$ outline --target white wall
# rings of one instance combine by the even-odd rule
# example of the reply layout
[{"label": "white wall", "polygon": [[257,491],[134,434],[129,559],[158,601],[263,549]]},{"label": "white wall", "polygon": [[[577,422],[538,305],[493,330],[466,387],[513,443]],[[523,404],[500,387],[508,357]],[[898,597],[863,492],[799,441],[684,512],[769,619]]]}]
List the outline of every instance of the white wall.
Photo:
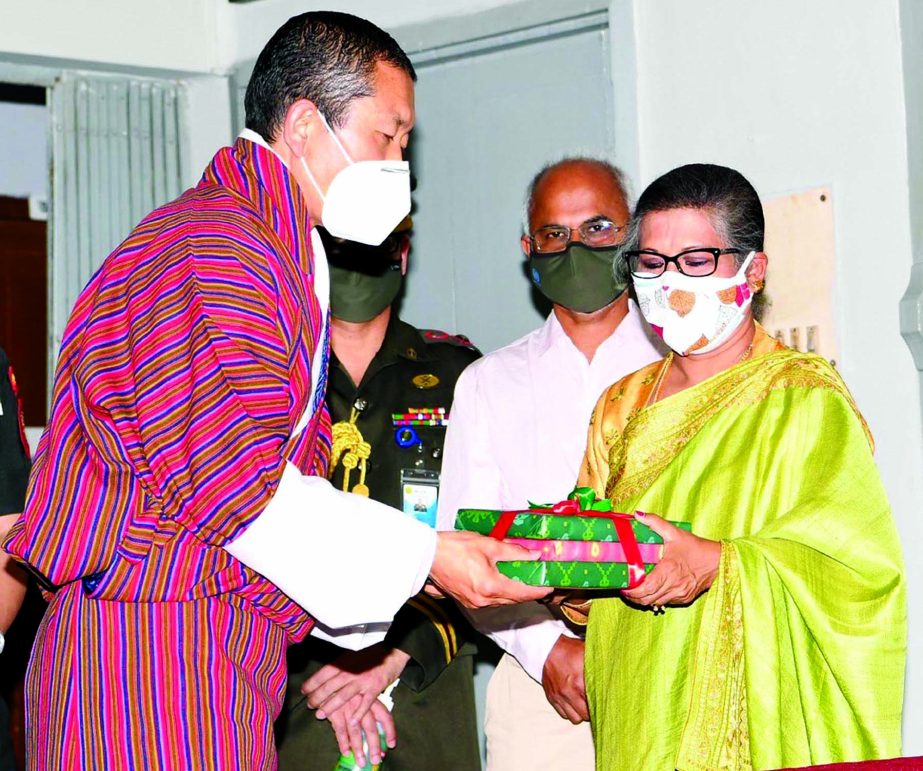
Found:
[{"label": "white wall", "polygon": [[[0,65],[11,65],[15,81],[28,82],[29,64],[41,65],[51,71],[58,69],[97,69],[115,73],[125,72],[149,76],[179,77],[187,85],[187,98],[183,106],[188,135],[188,151],[183,160],[184,184],[194,185],[217,148],[231,141],[231,119],[228,81],[217,62],[219,10],[236,7],[224,0],[160,0],[154,3],[137,0],[96,0],[80,2],[69,0],[0,0]],[[0,143],[0,163],[11,150]],[[0,127],[12,125],[0,112]],[[5,186],[2,177],[5,167],[0,164],[0,184]],[[24,124],[33,125],[37,119],[30,116]]]},{"label": "white wall", "polygon": [[44,429],[40,427],[26,427],[26,440],[29,446],[32,457],[34,457],[37,450],[38,444]]},{"label": "white wall", "polygon": [[255,58],[272,33],[289,17],[310,10],[324,9],[349,12],[369,19],[388,29],[464,14],[510,4],[508,0],[397,0],[387,3],[376,0],[328,0],[322,3],[293,0],[265,0],[253,3],[231,3],[226,0],[160,0],[154,3],[137,0],[97,0],[78,2],[71,0],[0,0],[0,52],[31,56],[60,58],[129,66],[196,72],[227,72],[235,63]]},{"label": "white wall", "polygon": [[[230,4],[223,0],[215,0],[218,4],[217,10],[218,40],[217,61],[219,68],[231,67],[238,62],[255,58],[271,35],[290,17],[311,10],[326,10],[346,12],[366,18],[392,32],[398,27],[473,13],[510,4],[516,0],[418,0],[394,0],[390,3],[379,0],[328,0],[322,3],[306,3],[299,0],[263,0],[257,3]],[[573,0],[564,0],[564,6]]]},{"label": "white wall", "polygon": [[230,87],[227,77],[202,75],[182,79],[186,87],[182,114],[187,131],[186,153],[183,159],[183,184],[188,187],[197,184],[206,166],[219,148],[232,142]]},{"label": "white wall", "polygon": [[[635,0],[638,64],[641,186],[672,167],[692,161],[717,162],[740,169],[765,197],[819,185],[833,186],[838,267],[836,282],[841,359],[839,368],[876,436],[878,461],[903,538],[908,562],[911,641],[905,721],[908,754],[923,754],[923,734],[909,729],[923,723],[923,605],[917,600],[923,591],[923,568],[916,545],[923,540],[923,453],[917,372],[899,332],[898,303],[910,277],[911,254],[906,141],[898,3],[894,0],[811,0],[775,0],[772,4],[734,0]],[[803,259],[811,260],[810,244],[805,244]]]},{"label": "white wall", "polygon": [[0,101],[0,195],[19,197],[27,197],[34,194],[48,197],[49,167],[47,144],[48,134],[48,114],[45,105],[24,104]]},{"label": "white wall", "polygon": [[217,42],[214,18],[218,0],[159,0],[155,3],[136,0],[0,0],[0,52],[32,56],[82,60],[140,67],[165,68],[197,72],[210,71],[215,65]]},{"label": "white wall", "polygon": [[916,0],[900,0],[901,13],[900,17],[903,61],[904,93],[906,104],[908,163],[910,174],[909,182],[911,207],[910,212],[912,239],[916,261],[923,263],[923,171],[923,4]]}]

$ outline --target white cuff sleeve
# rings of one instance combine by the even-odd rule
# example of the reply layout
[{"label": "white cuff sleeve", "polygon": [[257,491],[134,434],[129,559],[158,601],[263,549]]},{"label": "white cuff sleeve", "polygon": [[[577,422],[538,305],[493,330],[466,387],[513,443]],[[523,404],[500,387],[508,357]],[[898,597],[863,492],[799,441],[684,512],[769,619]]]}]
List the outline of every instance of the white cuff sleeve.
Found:
[{"label": "white cuff sleeve", "polygon": [[393,617],[406,600],[420,591],[430,571],[435,554],[437,535],[431,528],[390,507],[364,497],[336,490],[324,478],[302,475],[294,465],[287,464],[275,494],[260,516],[225,549],[246,565],[263,575],[315,618],[323,626],[317,633],[344,647],[362,647],[382,639]]},{"label": "white cuff sleeve", "polygon": [[360,624],[333,630],[317,621],[309,634],[332,643],[338,647],[355,651],[383,641],[390,627],[390,623]]},{"label": "white cuff sleeve", "polygon": [[551,650],[561,635],[574,636],[564,622],[557,619],[544,607],[535,603],[528,603],[522,605],[480,609],[466,612],[476,628],[491,639],[506,652],[513,656],[533,679],[541,684],[544,665]]}]

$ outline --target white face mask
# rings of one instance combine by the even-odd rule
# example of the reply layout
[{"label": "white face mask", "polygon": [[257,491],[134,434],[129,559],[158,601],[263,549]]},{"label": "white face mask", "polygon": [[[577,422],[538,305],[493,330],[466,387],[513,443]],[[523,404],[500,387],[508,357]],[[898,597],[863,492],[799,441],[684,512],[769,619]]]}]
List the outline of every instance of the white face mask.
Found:
[{"label": "white face mask", "polygon": [[670,348],[681,355],[706,353],[720,347],[740,325],[752,300],[752,295],[746,280],[746,273],[756,253],[751,251],[735,275],[731,277],[704,276],[695,278],[670,269],[653,278],[632,277],[641,312],[652,327],[664,340]]},{"label": "white face mask", "polygon": [[373,246],[379,246],[411,210],[409,163],[405,161],[353,161],[322,114],[317,112],[348,164],[334,176],[325,195],[321,190],[304,157],[300,158],[304,170],[323,202],[321,221],[328,232],[335,237]]}]

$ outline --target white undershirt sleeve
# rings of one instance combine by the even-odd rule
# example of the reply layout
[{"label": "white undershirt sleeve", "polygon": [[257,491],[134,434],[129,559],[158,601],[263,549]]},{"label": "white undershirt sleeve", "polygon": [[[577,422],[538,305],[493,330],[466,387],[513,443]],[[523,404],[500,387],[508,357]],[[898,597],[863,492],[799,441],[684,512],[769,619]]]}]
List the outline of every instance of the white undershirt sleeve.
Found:
[{"label": "white undershirt sleeve", "polygon": [[[479,370],[476,363],[463,373],[457,382],[445,443],[437,527],[441,530],[453,530],[457,510],[462,507],[502,509],[501,491],[503,482],[490,434],[490,417],[483,409],[484,398],[480,393]],[[523,605],[465,611],[476,628],[489,637],[506,652],[515,657],[530,676],[541,683],[544,664],[552,648],[562,634],[571,634],[565,624],[554,618],[547,609],[536,603],[527,603]]]},{"label": "white undershirt sleeve", "polygon": [[[265,577],[313,616],[318,623],[311,632],[340,646],[356,650],[382,640],[398,609],[422,588],[433,563],[437,537],[431,528],[392,508],[365,497],[336,490],[325,478],[302,475],[295,465],[286,463],[278,488],[264,511],[239,537],[223,548],[243,563]],[[314,289],[323,317],[327,314],[329,298],[329,273],[322,242],[315,228],[311,233],[315,268]],[[312,382],[320,389],[322,367],[326,366],[320,346],[312,359]],[[308,424],[313,414],[311,407],[303,413],[293,434],[297,434]],[[262,137],[245,130],[241,135],[268,148]],[[312,406],[317,407],[323,394],[313,393]]]},{"label": "white undershirt sleeve", "polygon": [[356,649],[380,641],[401,605],[420,591],[430,571],[435,554],[437,536],[433,529],[390,507],[365,497],[336,490],[325,478],[302,475],[296,467],[287,463],[279,486],[263,513],[237,538],[223,548],[272,582],[320,623],[315,633],[343,647]]},{"label": "white undershirt sleeve", "polygon": [[476,628],[491,639],[503,650],[513,656],[533,679],[541,684],[544,665],[549,654],[561,635],[576,637],[563,621],[558,620],[545,608],[537,603],[528,603],[523,605],[472,610],[463,609]]}]

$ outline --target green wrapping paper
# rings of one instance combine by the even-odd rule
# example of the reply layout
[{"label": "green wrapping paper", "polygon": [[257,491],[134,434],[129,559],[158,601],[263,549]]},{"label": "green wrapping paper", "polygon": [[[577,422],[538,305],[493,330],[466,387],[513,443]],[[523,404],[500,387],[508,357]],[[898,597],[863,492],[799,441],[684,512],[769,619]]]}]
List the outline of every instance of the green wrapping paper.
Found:
[{"label": "green wrapping paper", "polygon": [[[538,513],[524,510],[517,513],[509,530],[506,534],[506,538],[523,538],[547,540],[572,540],[614,542],[620,540],[610,519],[572,515]],[[460,509],[456,516],[455,529],[489,535],[503,512],[498,510]],[[631,524],[638,543],[661,544],[663,539],[642,522],[634,520]],[[685,530],[691,529],[689,523],[672,522]]]},{"label": "green wrapping paper", "polygon": [[[526,539],[543,541],[570,540],[608,542],[619,542],[619,537],[612,519],[602,516],[588,516],[575,511],[605,514],[612,511],[609,500],[598,500],[590,488],[578,488],[572,492],[567,501],[552,506],[530,504],[532,508],[515,513],[504,536],[509,539]],[[609,589],[624,588],[629,585],[629,565],[623,562],[537,560],[527,561],[498,562],[498,569],[504,575],[531,585],[581,589]],[[505,511],[474,509],[460,509],[457,514],[455,529],[490,535]],[[641,521],[631,520],[630,524],[638,544],[663,544],[662,538]],[[685,522],[672,522],[679,527],[690,532],[691,525]],[[656,563],[644,563],[644,572],[648,573],[655,567]]]},{"label": "green wrapping paper", "polygon": [[[497,562],[499,572],[508,577],[530,585],[560,588],[589,589],[607,589],[624,588],[628,586],[628,567],[626,563],[615,562],[523,561]],[[656,565],[645,562],[645,573],[649,573]]]}]

